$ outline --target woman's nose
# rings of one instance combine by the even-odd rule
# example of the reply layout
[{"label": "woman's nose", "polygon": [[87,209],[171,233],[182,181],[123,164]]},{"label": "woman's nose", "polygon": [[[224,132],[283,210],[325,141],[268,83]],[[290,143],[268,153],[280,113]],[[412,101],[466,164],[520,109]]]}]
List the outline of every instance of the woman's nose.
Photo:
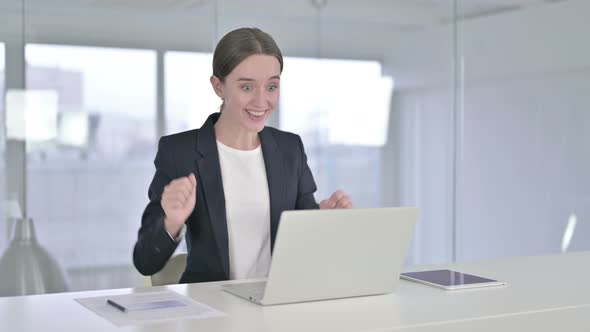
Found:
[{"label": "woman's nose", "polygon": [[266,95],[264,89],[257,89],[254,95],[254,97],[252,101],[253,106],[264,108],[267,104],[266,99]]}]

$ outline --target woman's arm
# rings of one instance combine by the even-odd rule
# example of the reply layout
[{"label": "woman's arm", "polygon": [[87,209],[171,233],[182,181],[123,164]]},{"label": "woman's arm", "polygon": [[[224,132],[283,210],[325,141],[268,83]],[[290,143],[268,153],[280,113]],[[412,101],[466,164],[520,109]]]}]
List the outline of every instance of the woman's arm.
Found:
[{"label": "woman's arm", "polygon": [[309,167],[307,163],[307,159],[301,139],[299,136],[297,136],[301,155],[300,160],[301,160],[299,177],[298,186],[298,194],[295,209],[318,209],[319,206],[315,199],[314,194],[317,189],[313,176]]},{"label": "woman's arm", "polygon": [[167,152],[165,137],[160,139],[157,155],[154,161],[156,169],[155,174],[149,188],[148,194],[150,201],[144,211],[142,218],[142,223],[138,233],[138,238],[133,251],[133,261],[136,268],[142,275],[151,275],[162,269],[175,250],[178,244],[168,233],[164,226],[164,220],[166,215],[161,204],[161,200],[164,189],[174,178],[176,171],[172,159],[167,156]]}]

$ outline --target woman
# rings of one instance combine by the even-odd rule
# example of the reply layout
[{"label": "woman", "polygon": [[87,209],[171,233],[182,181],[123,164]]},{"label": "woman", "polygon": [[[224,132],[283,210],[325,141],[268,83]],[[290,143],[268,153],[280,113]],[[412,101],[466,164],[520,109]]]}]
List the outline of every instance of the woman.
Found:
[{"label": "woman", "polygon": [[352,202],[348,195],[339,191],[317,204],[313,195],[317,188],[309,169],[300,136],[265,126],[266,121],[275,110],[279,99],[280,77],[283,67],[282,53],[271,36],[256,28],[242,28],[230,32],[221,39],[214,52],[213,71],[210,81],[215,92],[222,100],[220,112],[211,114],[201,128],[161,138],[155,162],[156,172],[149,189],[150,202],[145,209],[133,255],[135,267],[144,275],[151,275],[159,271],[170,257],[185,233],[188,251],[187,266],[180,282],[185,283],[261,277],[267,276],[280,215],[283,210],[351,208]]}]

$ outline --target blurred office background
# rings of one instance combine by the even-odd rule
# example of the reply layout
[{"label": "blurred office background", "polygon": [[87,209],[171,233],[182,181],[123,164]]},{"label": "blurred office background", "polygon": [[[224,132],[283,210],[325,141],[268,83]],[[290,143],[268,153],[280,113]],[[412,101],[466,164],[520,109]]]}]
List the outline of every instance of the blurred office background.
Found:
[{"label": "blurred office background", "polygon": [[358,207],[417,205],[422,211],[406,264],[432,264],[520,255],[538,255],[590,249],[590,41],[584,36],[590,29],[590,2],[583,0],[295,0],[148,0],[0,0],[0,188],[0,256],[9,249],[15,225],[23,214],[33,219],[38,241],[62,267],[71,291],[140,286],[144,281],[131,264],[131,256],[154,167],[153,162],[159,136],[198,127],[220,105],[210,86],[211,54],[217,41],[228,31],[243,26],[257,26],[273,35],[286,57],[282,81],[280,106],[270,125],[301,134],[318,187],[318,201],[340,187],[350,193]]}]

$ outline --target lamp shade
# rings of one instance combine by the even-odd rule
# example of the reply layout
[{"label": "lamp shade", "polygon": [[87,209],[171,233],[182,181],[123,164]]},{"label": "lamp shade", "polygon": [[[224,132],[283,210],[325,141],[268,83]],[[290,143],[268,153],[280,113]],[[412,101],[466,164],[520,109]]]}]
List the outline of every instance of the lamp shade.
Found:
[{"label": "lamp shade", "polygon": [[65,280],[64,274],[56,260],[50,255],[48,251],[41,247],[36,239],[33,222],[30,218],[22,218],[16,221],[14,235],[12,241],[0,259],[0,296],[11,296],[26,295],[50,293],[67,291],[67,283]]}]

